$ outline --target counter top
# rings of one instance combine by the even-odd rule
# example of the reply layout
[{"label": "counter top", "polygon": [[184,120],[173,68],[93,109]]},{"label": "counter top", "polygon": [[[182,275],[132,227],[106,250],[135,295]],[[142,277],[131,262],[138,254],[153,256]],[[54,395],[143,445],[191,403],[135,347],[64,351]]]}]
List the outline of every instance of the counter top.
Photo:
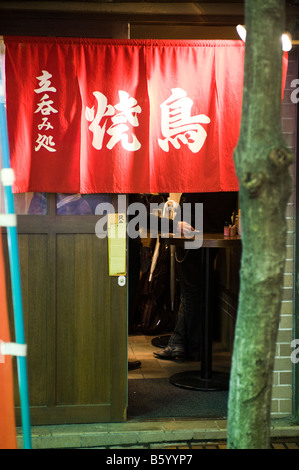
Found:
[{"label": "counter top", "polygon": [[[224,237],[224,233],[203,233],[203,240],[202,247],[210,247],[217,248],[226,247],[241,246],[241,237],[237,235],[232,237]],[[187,238],[183,236],[179,236],[176,234],[171,234],[165,235],[161,234],[160,241],[170,244],[179,245],[185,242],[191,242],[197,240],[201,240],[201,235],[197,234],[191,238]]]}]

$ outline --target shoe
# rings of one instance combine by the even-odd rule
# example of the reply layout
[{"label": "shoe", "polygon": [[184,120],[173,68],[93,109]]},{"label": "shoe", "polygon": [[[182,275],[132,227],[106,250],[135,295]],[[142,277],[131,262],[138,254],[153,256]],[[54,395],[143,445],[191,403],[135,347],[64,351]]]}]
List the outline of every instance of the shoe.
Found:
[{"label": "shoe", "polygon": [[167,346],[161,351],[156,351],[153,353],[156,358],[166,360],[171,360],[179,362],[183,362],[185,358],[185,354],[184,350],[178,347]]},{"label": "shoe", "polygon": [[135,361],[128,361],[128,370],[135,370],[140,368],[141,366],[141,361],[137,361],[139,360]]}]

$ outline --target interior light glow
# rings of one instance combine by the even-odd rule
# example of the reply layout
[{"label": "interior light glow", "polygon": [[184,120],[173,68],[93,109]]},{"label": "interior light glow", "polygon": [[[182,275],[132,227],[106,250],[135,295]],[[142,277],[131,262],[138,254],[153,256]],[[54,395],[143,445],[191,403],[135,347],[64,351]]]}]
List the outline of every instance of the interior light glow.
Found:
[{"label": "interior light glow", "polygon": [[236,29],[240,38],[245,42],[246,38],[246,30],[244,26],[240,24],[238,25],[237,25]]},{"label": "interior light glow", "polygon": [[290,33],[284,33],[281,38],[282,42],[282,50],[288,52],[286,51],[290,51],[292,48],[292,39]]},{"label": "interior light glow", "polygon": [[[292,48],[292,39],[290,33],[286,32],[281,36],[282,46],[282,50],[285,51],[290,51]],[[239,24],[240,25],[237,25],[236,29],[240,38],[245,42],[246,40],[246,30],[244,26]]]}]

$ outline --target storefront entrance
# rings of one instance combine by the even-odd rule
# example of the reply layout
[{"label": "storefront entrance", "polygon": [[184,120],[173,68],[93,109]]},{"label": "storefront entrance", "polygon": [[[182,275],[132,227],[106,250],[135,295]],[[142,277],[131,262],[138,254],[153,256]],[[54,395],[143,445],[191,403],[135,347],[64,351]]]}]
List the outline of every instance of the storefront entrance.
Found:
[{"label": "storefront entrance", "polygon": [[[47,215],[19,215],[18,226],[28,353],[31,409],[32,424],[119,421],[126,420],[127,394],[127,349],[126,290],[117,285],[117,278],[108,277],[107,248],[106,240],[95,239],[94,229],[98,216],[57,216],[55,196],[49,195]],[[221,27],[213,25],[215,20],[202,27],[202,18],[191,15],[186,17],[169,15],[155,18],[132,14],[125,15],[125,21],[119,21],[123,17],[108,13],[108,19],[103,16],[78,12],[50,14],[56,21],[49,21],[48,11],[34,15],[27,12],[2,13],[2,34],[10,34],[60,36],[128,37],[129,26],[132,38],[204,38],[215,37],[237,39],[234,26],[242,20],[236,16],[221,17]],[[274,377],[273,414],[278,417],[289,416],[292,411],[292,392],[296,414],[298,409],[298,395],[292,387],[292,365],[289,359],[291,340],[294,336],[293,327],[293,229],[289,228],[285,283],[283,289],[282,321],[278,347],[278,356]],[[296,50],[296,63],[288,81],[289,92],[285,98],[283,128],[288,145],[295,151],[297,146],[296,137],[296,106],[289,99],[294,88],[290,88],[291,79],[298,77],[297,54]],[[231,348],[233,328],[230,320],[234,314],[228,307],[224,322],[225,342]],[[289,224],[294,223],[294,204],[291,200],[289,207]],[[222,305],[231,305],[225,288],[221,300]],[[16,386],[15,399],[17,407],[17,420],[20,425],[19,400]],[[130,373],[136,375],[142,373],[138,370]],[[142,359],[138,353],[135,359]]]}]

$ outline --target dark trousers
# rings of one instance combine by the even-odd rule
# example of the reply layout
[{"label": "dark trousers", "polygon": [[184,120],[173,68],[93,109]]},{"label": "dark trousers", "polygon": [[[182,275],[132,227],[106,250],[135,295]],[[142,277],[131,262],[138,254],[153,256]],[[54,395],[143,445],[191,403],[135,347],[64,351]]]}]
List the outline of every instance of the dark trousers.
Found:
[{"label": "dark trousers", "polygon": [[175,327],[169,342],[169,346],[175,346],[182,349],[189,355],[199,354],[200,350],[200,339],[202,299],[200,290],[202,271],[202,262],[203,250],[199,249],[194,249],[186,250],[177,246],[176,253],[176,257],[177,261],[176,265],[180,284],[180,304]]}]

